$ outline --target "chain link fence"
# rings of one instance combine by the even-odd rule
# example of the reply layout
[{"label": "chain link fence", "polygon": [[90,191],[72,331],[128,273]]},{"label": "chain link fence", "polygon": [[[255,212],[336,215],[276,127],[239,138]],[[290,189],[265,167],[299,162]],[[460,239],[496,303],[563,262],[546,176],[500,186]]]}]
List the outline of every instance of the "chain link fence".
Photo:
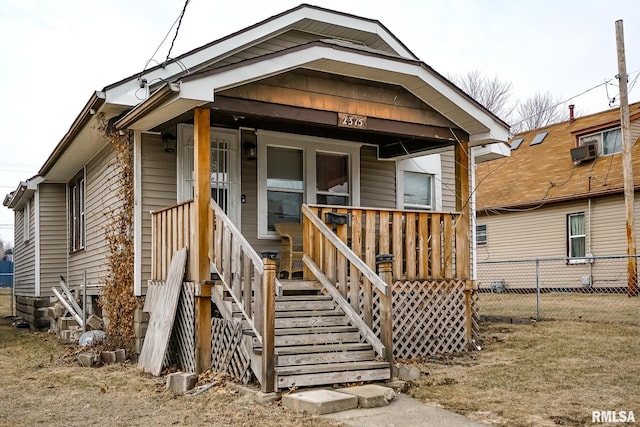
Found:
[{"label": "chain link fence", "polygon": [[13,286],[13,273],[0,273],[0,317],[12,316],[15,313],[14,309]]},{"label": "chain link fence", "polygon": [[477,273],[479,292],[479,312],[482,320],[505,321],[514,323],[529,322],[533,320],[579,320],[601,322],[610,322],[640,325],[640,296],[628,296],[629,287],[627,273],[629,256],[600,256],[581,259],[551,258],[490,261],[478,261],[477,266]]}]

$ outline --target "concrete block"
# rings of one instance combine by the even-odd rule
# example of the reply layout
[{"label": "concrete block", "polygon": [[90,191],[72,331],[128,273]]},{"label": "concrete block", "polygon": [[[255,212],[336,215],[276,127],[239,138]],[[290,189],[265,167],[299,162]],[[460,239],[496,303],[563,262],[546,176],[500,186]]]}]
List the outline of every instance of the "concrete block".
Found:
[{"label": "concrete block", "polygon": [[103,325],[102,323],[102,319],[95,315],[91,315],[87,320],[87,324],[88,330],[97,330],[102,329]]},{"label": "concrete block", "polygon": [[137,308],[134,312],[134,322],[139,323],[148,323],[150,318],[150,313],[148,312],[143,312],[141,308]]},{"label": "concrete block", "polygon": [[73,317],[59,317],[57,321],[58,321],[58,329],[61,330],[65,330],[70,329],[71,326],[77,326],[77,323]]},{"label": "concrete block", "polygon": [[415,381],[419,379],[420,373],[419,369],[413,366],[403,365],[398,366],[393,366],[393,376],[397,376],[400,380],[409,381]]},{"label": "concrete block", "polygon": [[111,364],[116,363],[117,359],[116,358],[116,352],[114,351],[101,351],[100,353],[100,357],[101,361],[105,364]]},{"label": "concrete block", "polygon": [[185,373],[180,372],[176,373],[170,374],[167,377],[166,387],[167,389],[179,394],[182,394],[194,388],[197,382],[198,376],[194,373]]},{"label": "concrete block", "polygon": [[272,403],[277,402],[281,397],[281,393],[277,392],[266,393],[259,391],[254,395],[256,396],[256,400],[261,403]]},{"label": "concrete block", "polygon": [[117,363],[121,363],[125,362],[126,358],[126,351],[123,349],[118,349],[116,350],[115,351],[116,361]]},{"label": "concrete block", "polygon": [[141,338],[145,337],[148,326],[148,323],[134,323],[134,331],[135,337],[137,337]]},{"label": "concrete block", "polygon": [[330,390],[318,389],[299,392],[286,395],[282,397],[282,405],[291,409],[300,411],[304,411],[310,414],[321,415],[357,408],[358,404],[358,397],[351,395]]},{"label": "concrete block", "polygon": [[82,353],[78,354],[78,360],[82,366],[87,367],[93,366],[93,365],[97,364],[98,360],[98,355],[94,352],[84,352],[86,353]]},{"label": "concrete block", "polygon": [[396,393],[401,393],[405,391],[407,387],[407,383],[404,381],[396,377],[393,377],[393,378],[385,383],[385,386],[392,388]]},{"label": "concrete block", "polygon": [[335,389],[338,392],[356,396],[358,399],[358,405],[362,408],[372,408],[386,406],[395,398],[395,393],[392,388],[374,384],[369,384],[365,385]]}]

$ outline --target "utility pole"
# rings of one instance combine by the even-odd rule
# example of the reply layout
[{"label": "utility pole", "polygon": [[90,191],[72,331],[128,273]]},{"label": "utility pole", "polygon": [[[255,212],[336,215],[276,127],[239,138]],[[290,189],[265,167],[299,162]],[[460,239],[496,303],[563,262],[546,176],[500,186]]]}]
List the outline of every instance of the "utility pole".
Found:
[{"label": "utility pole", "polygon": [[618,63],[618,73],[620,97],[621,130],[622,144],[622,160],[624,185],[625,210],[627,245],[627,253],[628,257],[627,266],[628,287],[627,292],[628,296],[639,296],[639,291],[637,277],[637,267],[635,234],[634,200],[634,183],[632,165],[632,153],[631,155],[632,144],[630,132],[630,122],[628,96],[628,88],[624,42],[623,21],[618,19],[615,23],[616,33],[616,40]]}]

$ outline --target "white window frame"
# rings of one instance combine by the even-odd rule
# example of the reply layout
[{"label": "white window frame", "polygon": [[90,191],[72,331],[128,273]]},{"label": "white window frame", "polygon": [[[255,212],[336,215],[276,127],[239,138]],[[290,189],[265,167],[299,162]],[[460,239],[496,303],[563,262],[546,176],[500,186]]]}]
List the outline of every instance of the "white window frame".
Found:
[{"label": "white window frame", "polygon": [[278,147],[302,150],[303,154],[304,185],[303,204],[316,204],[316,152],[343,155],[347,155],[349,159],[350,197],[350,206],[360,206],[360,148],[362,144],[350,141],[344,141],[325,138],[263,130],[257,130],[258,158],[258,192],[257,196],[258,234],[258,239],[279,239],[277,232],[268,230],[267,215],[267,146]]},{"label": "white window frame", "polygon": [[431,175],[432,183],[432,196],[431,211],[442,211],[442,167],[440,154],[433,154],[431,155],[409,158],[397,161],[396,174],[397,196],[396,205],[397,209],[416,209],[415,207],[409,206],[405,206],[404,189],[404,172],[413,172]]},{"label": "white window frame", "polygon": [[[488,228],[487,224],[477,224],[476,227],[476,244],[479,246],[484,246],[488,245]],[[484,228],[484,232],[480,232],[480,228]],[[483,237],[483,240],[480,240],[481,237]]]},{"label": "white window frame", "polygon": [[589,142],[593,141],[597,141],[598,151],[598,156],[606,156],[616,154],[622,152],[622,143],[620,146],[620,150],[609,153],[604,153],[604,146],[605,134],[616,131],[621,132],[621,127],[617,126],[612,128],[604,129],[597,132],[579,136],[579,145],[583,146]]},{"label": "white window frame", "polygon": [[67,188],[69,192],[68,198],[69,204],[69,251],[72,253],[86,249],[86,168],[83,167],[81,171],[68,183]]},{"label": "white window frame", "polygon": [[[587,263],[587,227],[586,216],[585,212],[576,212],[567,215],[566,218],[567,240],[568,243],[567,248],[567,254],[568,262],[571,264]],[[571,234],[571,217],[582,216],[584,223],[584,227],[585,231],[584,234],[580,234],[574,235]],[[584,256],[572,256],[572,241],[577,238],[584,238],[585,253]]]}]

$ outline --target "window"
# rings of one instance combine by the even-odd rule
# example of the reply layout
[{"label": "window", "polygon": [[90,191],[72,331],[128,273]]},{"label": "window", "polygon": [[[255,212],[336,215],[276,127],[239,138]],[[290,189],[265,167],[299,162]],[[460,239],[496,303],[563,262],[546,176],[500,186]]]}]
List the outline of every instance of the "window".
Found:
[{"label": "window", "polygon": [[579,145],[583,146],[589,143],[595,143],[598,147],[598,152],[602,155],[614,154],[622,151],[622,147],[621,128],[617,128],[606,130],[595,133],[584,135],[579,137]]},{"label": "window", "polygon": [[316,153],[316,204],[335,205],[347,206],[349,203],[349,160],[347,155],[340,154]]},{"label": "window", "polygon": [[586,254],[586,238],[585,217],[585,213],[576,213],[568,215],[568,221],[567,225],[568,233],[568,258],[584,258]]},{"label": "window", "polygon": [[303,150],[278,147],[267,147],[267,231],[275,231],[274,224],[280,222],[301,222],[301,213],[300,208],[304,198],[304,183]]},{"label": "window", "polygon": [[479,245],[487,245],[488,242],[487,237],[487,225],[483,224],[484,225],[477,225],[476,228],[476,244]]},{"label": "window", "polygon": [[357,143],[303,135],[290,134],[272,131],[260,130],[257,133],[258,163],[258,192],[257,196],[258,208],[258,239],[278,239],[274,224],[281,222],[302,222],[301,207],[304,203],[342,206],[359,205],[359,176],[360,148],[361,144]]},{"label": "window", "polygon": [[433,206],[433,176],[430,174],[415,172],[403,171],[403,181],[404,207],[410,209],[420,209],[431,210]]},{"label": "window", "polygon": [[84,249],[85,245],[85,237],[86,233],[85,228],[85,184],[84,169],[69,183],[69,220],[70,218],[69,231],[70,249],[72,252]]}]

